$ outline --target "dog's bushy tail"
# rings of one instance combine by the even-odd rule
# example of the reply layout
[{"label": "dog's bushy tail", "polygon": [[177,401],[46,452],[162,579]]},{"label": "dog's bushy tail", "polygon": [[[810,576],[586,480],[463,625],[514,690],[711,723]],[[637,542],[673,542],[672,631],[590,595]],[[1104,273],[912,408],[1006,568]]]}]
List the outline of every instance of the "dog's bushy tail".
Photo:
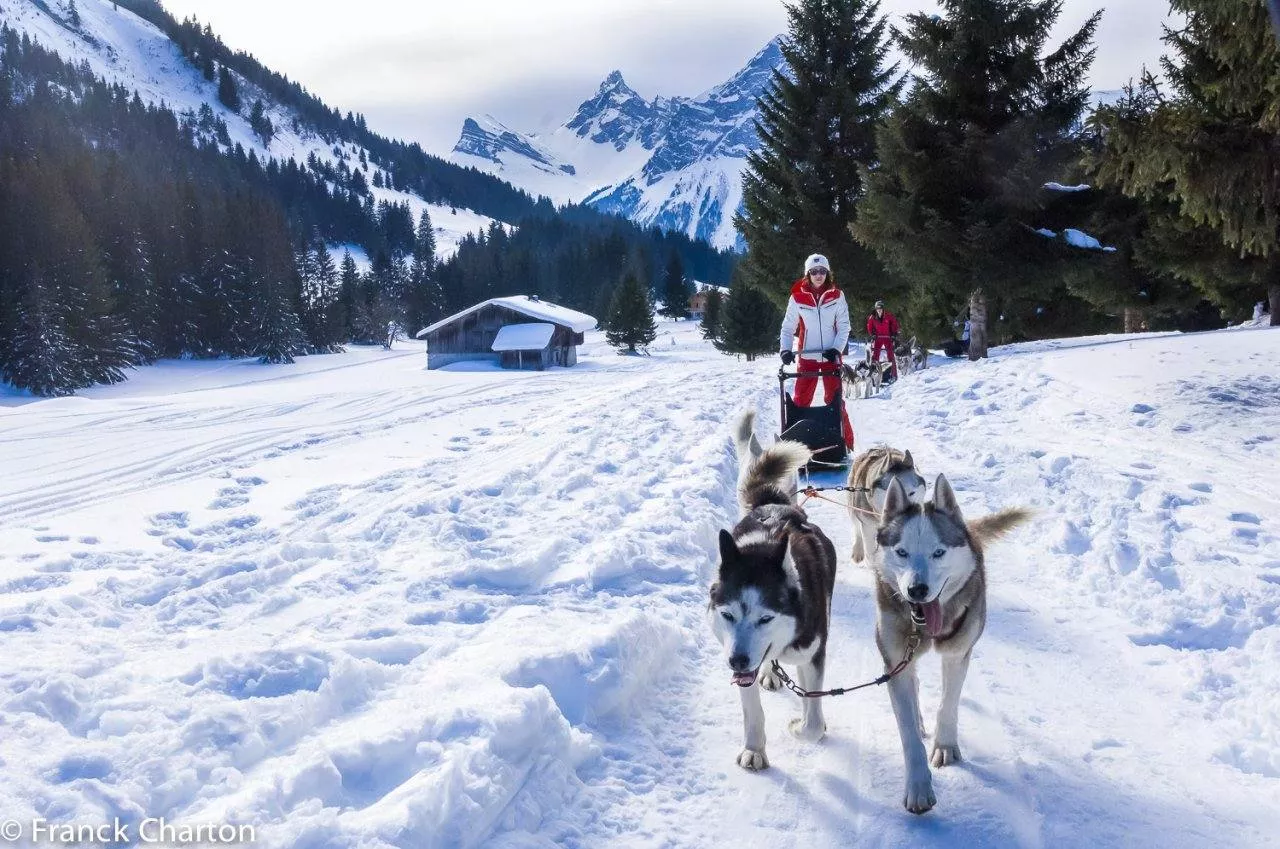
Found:
[{"label": "dog's bushy tail", "polygon": [[736,454],[740,464],[740,468],[744,468],[751,462],[753,458],[758,457],[764,452],[755,434],[755,424],[756,414],[754,410],[748,410],[740,414],[735,424],[734,431]]},{"label": "dog's bushy tail", "polygon": [[739,505],[744,513],[766,504],[791,504],[797,481],[796,472],[812,458],[812,450],[798,442],[783,440],[772,444],[757,457],[747,461],[739,480],[738,489]]},{"label": "dog's bushy tail", "polygon": [[1018,507],[1005,509],[978,519],[968,523],[968,529],[972,537],[981,545],[998,540],[1019,526],[1030,520],[1034,514],[1030,509]]}]

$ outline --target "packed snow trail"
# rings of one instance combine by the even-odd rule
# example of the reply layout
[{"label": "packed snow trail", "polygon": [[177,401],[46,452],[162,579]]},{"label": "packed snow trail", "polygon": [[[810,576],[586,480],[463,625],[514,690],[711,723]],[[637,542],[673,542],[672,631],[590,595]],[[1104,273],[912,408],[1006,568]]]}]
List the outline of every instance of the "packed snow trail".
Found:
[{"label": "packed snow trail", "polygon": [[[969,516],[1021,502],[1039,510],[1035,525],[990,551],[991,613],[961,703],[962,765],[934,772],[939,807],[922,818],[901,809],[902,758],[886,693],[878,689],[833,700],[823,743],[801,745],[784,731],[796,698],[766,693],[771,769],[756,776],[735,766],[742,721],[725,663],[703,620],[718,531],[735,520],[729,421],[755,403],[766,439],[776,416],[775,362],[744,363],[713,352],[686,323],[666,324],[650,358],[623,358],[589,343],[579,367],[539,373],[425,372],[420,349],[307,358],[296,368],[170,363],[76,399],[0,399],[0,627],[10,661],[0,673],[0,816],[86,822],[161,816],[186,823],[250,822],[268,847],[855,845],[866,846],[1274,846],[1280,799],[1279,486],[1260,472],[1280,460],[1279,333],[1267,331],[1021,345],[980,364],[954,363],[906,378],[884,396],[852,405],[862,448],[880,440],[911,450],[926,473],[947,472]],[[878,675],[870,575],[849,563],[848,518],[833,504],[809,503],[841,554],[828,682],[842,686]],[[921,663],[927,725],[938,702],[936,657]]]}]

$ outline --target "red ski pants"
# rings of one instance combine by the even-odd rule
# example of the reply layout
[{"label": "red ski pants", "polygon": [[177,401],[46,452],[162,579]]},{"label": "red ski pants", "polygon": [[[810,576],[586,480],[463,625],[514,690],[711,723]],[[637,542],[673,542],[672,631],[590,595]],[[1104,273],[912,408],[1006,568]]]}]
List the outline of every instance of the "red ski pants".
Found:
[{"label": "red ski pants", "polygon": [[[814,371],[825,369],[830,371],[821,377],[800,377],[796,379],[793,392],[793,399],[798,406],[805,407],[811,406],[819,378],[822,382],[824,391],[824,404],[831,404],[840,389],[840,378],[838,370],[838,363],[834,364],[823,360],[811,360],[800,357],[797,362],[798,372]],[[843,402],[841,406],[842,432],[846,447],[851,452],[854,448],[854,432]]]},{"label": "red ski pants", "polygon": [[892,338],[888,337],[875,337],[873,341],[872,362],[879,362],[881,349],[885,352],[887,361],[893,365],[893,375],[897,376],[896,359]]}]

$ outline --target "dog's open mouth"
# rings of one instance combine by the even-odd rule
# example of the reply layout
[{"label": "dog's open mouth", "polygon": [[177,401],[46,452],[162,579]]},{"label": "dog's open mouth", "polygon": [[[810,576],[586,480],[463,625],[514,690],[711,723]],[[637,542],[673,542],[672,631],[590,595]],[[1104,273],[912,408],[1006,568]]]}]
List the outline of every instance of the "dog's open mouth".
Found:
[{"label": "dog's open mouth", "polygon": [[735,672],[731,678],[731,683],[744,688],[752,686],[756,682],[760,670],[766,662],[772,649],[772,643],[766,649],[760,662],[754,670],[747,672]]}]

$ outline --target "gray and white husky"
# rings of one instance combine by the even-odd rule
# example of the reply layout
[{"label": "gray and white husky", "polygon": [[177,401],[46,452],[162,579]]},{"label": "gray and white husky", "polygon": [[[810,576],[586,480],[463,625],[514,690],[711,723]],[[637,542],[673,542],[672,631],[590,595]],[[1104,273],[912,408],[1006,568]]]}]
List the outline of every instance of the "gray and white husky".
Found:
[{"label": "gray and white husky", "polygon": [[[974,646],[984,630],[986,614],[985,544],[999,538],[1028,519],[1031,513],[1023,508],[1007,509],[966,524],[954,493],[945,476],[937,476],[932,499],[922,505],[912,501],[900,480],[895,478],[889,485],[870,558],[877,577],[877,612],[876,641],[887,669],[892,669],[907,656],[909,644],[919,640],[914,660],[887,684],[903,748],[906,773],[905,808],[917,814],[930,810],[936,803],[929,766],[942,767],[961,760],[957,727],[960,696]],[[931,754],[925,751],[915,660],[930,648],[937,649],[942,661],[942,704],[939,708]]]},{"label": "gray and white husky", "polygon": [[874,538],[885,503],[885,498],[891,483],[896,479],[902,484],[909,500],[923,505],[927,494],[927,483],[916,468],[910,451],[901,451],[885,446],[877,446],[857,456],[851,464],[847,482],[848,489],[847,506],[853,525],[853,539],[852,558],[855,563],[864,560],[874,543]]},{"label": "gray and white husky", "polygon": [[[708,616],[713,631],[724,648],[731,674],[731,682],[739,687],[744,723],[744,745],[736,763],[747,770],[760,770],[769,766],[765,748],[765,726],[760,694],[761,671],[775,660],[795,666],[798,685],[809,690],[822,690],[831,600],[835,582],[836,556],[833,544],[793,501],[797,470],[810,460],[811,450],[799,443],[781,440],[763,449],[754,436],[754,413],[746,413],[736,422],[735,439],[740,466],[737,493],[742,516],[732,531],[720,531],[717,581],[711,586]],[[790,731],[801,740],[817,741],[825,734],[826,726],[820,699],[804,699],[803,716],[790,722]]]}]

